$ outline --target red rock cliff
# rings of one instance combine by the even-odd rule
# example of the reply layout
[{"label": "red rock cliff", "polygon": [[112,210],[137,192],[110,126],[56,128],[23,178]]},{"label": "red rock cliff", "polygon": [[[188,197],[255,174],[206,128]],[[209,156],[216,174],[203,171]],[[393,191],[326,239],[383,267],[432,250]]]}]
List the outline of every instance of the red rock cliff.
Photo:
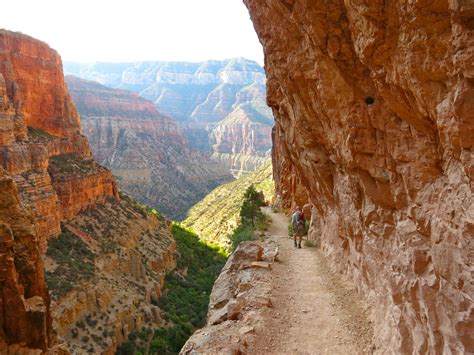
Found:
[{"label": "red rock cliff", "polygon": [[159,113],[152,102],[142,98],[137,94],[126,90],[109,88],[98,83],[81,79],[67,75],[66,81],[77,108],[80,112],[83,131],[89,139],[95,159],[100,163],[111,169],[118,181],[120,187],[141,202],[156,208],[162,213],[174,219],[182,218],[190,207],[201,199],[215,187],[232,179],[224,167],[199,152],[191,150],[177,122]]},{"label": "red rock cliff", "polygon": [[264,49],[269,102],[276,118],[274,165],[277,184],[288,204],[293,197],[291,181],[296,178],[304,188],[313,208],[313,220],[325,251],[336,268],[344,270],[359,284],[360,291],[376,304],[374,318],[379,352],[413,353],[474,352],[474,285],[471,265],[474,255],[473,153],[474,131],[474,9],[472,1],[369,1],[245,0]]},{"label": "red rock cliff", "polygon": [[15,184],[11,178],[0,167],[0,307],[0,353],[17,353],[20,347],[34,348],[45,350],[48,346],[50,341],[51,319],[49,311],[50,304],[48,292],[44,279],[43,264],[37,238],[37,226],[33,217],[21,204]]},{"label": "red rock cliff", "polygon": [[[90,169],[79,174],[77,167],[80,162],[93,164],[89,145],[85,137],[81,135],[79,117],[66,88],[63,77],[61,60],[58,54],[44,43],[24,35],[1,30],[0,35],[0,164],[13,179],[18,187],[22,203],[31,210],[38,223],[38,236],[42,250],[46,249],[46,239],[60,233],[60,220],[71,218],[82,209],[104,199],[108,196],[118,196],[114,179],[109,171],[94,165],[95,169]],[[59,168],[50,162],[53,156],[61,164]]]}]

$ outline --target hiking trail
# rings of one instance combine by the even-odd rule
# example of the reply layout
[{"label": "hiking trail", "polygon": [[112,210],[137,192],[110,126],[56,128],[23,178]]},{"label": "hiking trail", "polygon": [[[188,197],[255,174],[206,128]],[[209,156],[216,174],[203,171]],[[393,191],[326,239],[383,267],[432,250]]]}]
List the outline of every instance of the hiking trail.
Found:
[{"label": "hiking trail", "polygon": [[269,207],[263,210],[273,219],[265,235],[279,245],[279,262],[274,263],[271,278],[271,297],[273,308],[264,314],[264,327],[256,333],[256,340],[251,349],[252,353],[279,354],[364,354],[373,352],[373,327],[368,319],[363,301],[355,290],[355,285],[340,275],[331,271],[321,251],[317,248],[304,246],[300,249],[293,248],[293,240],[289,238],[287,229],[288,217],[279,213],[273,213]]}]

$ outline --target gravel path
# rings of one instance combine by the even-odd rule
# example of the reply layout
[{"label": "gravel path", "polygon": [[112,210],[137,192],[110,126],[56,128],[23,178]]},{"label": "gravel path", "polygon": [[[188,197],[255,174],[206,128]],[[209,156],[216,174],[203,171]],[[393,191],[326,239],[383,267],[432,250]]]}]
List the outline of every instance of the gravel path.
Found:
[{"label": "gravel path", "polygon": [[362,301],[356,292],[353,284],[331,271],[325,258],[318,249],[305,247],[301,249],[294,249],[292,240],[288,238],[287,231],[288,218],[281,214],[273,213],[267,208],[266,213],[271,216],[272,222],[267,233],[268,237],[279,245],[279,262],[274,264],[271,279],[272,286],[271,299],[274,307],[263,313],[264,327],[259,329],[251,353],[280,354],[369,354],[373,351],[372,339],[373,335],[372,325],[368,320]]}]

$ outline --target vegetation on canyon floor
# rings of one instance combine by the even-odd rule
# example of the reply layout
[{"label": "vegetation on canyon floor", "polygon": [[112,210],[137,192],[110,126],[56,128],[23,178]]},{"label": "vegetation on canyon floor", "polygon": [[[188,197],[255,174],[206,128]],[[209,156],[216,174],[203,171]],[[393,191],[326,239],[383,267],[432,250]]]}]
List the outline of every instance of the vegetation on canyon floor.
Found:
[{"label": "vegetation on canyon floor", "polygon": [[[169,326],[154,330],[148,329],[131,333],[127,341],[120,346],[117,351],[118,355],[141,354],[178,354],[182,347],[195,330],[205,325],[210,294],[214,283],[226,261],[228,251],[217,245],[210,245],[200,239],[197,234],[179,224],[175,223],[172,229],[172,233],[176,240],[179,256],[176,269],[167,275],[165,281],[165,292],[159,301],[159,305]],[[240,207],[240,222],[238,226],[230,237],[233,251],[243,240],[252,240],[259,236],[255,232],[265,230],[270,218],[263,214],[259,208],[266,202],[262,191],[257,191],[254,185],[250,185],[244,192],[244,198]]]},{"label": "vegetation on canyon floor", "polygon": [[186,341],[196,329],[203,326],[206,319],[209,297],[215,280],[218,276],[226,260],[223,250],[215,246],[210,246],[200,241],[196,234],[178,224],[174,224],[172,230],[173,235],[176,239],[179,256],[176,269],[167,275],[165,281],[165,295],[159,300],[159,305],[169,326],[155,330],[147,352],[145,339],[147,339],[147,330],[137,333],[133,333],[129,336],[128,341],[122,344],[117,351],[117,354],[149,353],[154,354],[177,354]]},{"label": "vegetation on canyon floor", "polygon": [[241,220],[240,213],[241,207],[244,201],[244,195],[249,186],[253,185],[256,190],[262,191],[264,199],[268,201],[274,196],[274,183],[272,177],[272,166],[270,161],[257,171],[248,175],[242,177],[232,182],[222,185],[215,189],[189,211],[188,216],[183,223],[184,226],[191,228],[207,243],[216,244],[223,247],[229,254],[233,249],[232,236],[240,224]]}]

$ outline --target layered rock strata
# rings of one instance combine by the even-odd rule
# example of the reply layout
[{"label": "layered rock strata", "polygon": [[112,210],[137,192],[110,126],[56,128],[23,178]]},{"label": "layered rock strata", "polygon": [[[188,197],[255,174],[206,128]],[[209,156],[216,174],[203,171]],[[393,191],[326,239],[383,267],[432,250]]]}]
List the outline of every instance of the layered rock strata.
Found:
[{"label": "layered rock strata", "polygon": [[212,145],[213,159],[223,162],[226,167],[236,176],[254,171],[264,164],[270,158],[271,142],[271,133],[273,120],[255,110],[248,104],[244,104],[237,107],[223,120],[216,125],[210,136],[210,141]]},{"label": "layered rock strata", "polygon": [[152,206],[169,217],[175,219],[182,218],[188,209],[219,184],[229,181],[233,178],[224,167],[213,161],[203,154],[190,148],[177,123],[171,119],[157,112],[152,102],[144,99],[134,93],[125,90],[109,88],[94,82],[68,76],[66,80],[72,96],[81,115],[83,130],[91,144],[95,159],[112,170],[121,188],[143,203]]},{"label": "layered rock strata", "polygon": [[46,350],[50,343],[51,319],[49,311],[50,303],[48,291],[44,279],[43,263],[41,257],[38,240],[38,226],[30,212],[23,207],[15,184],[11,177],[5,174],[4,170],[0,168],[0,308],[0,354],[15,353],[32,349]]},{"label": "layered rock strata", "polygon": [[303,187],[313,209],[313,230],[321,234],[322,247],[335,267],[351,275],[363,294],[376,304],[374,315],[378,352],[425,353],[474,352],[474,319],[472,262],[474,254],[473,154],[474,130],[474,49],[473,4],[468,1],[396,1],[391,3],[360,0],[351,2],[292,0],[244,0],[264,48],[268,99],[276,120],[273,157],[277,185],[287,205],[298,196],[294,182]]},{"label": "layered rock strata", "polygon": [[[265,77],[263,69],[255,62],[240,58],[221,61],[208,61],[200,63],[170,62],[112,63],[79,64],[73,63],[65,63],[65,72],[86,79],[97,81],[107,86],[131,90],[152,101],[161,113],[177,120],[183,128],[183,132],[191,146],[207,153],[211,153],[214,160],[222,162],[236,175],[256,170],[268,156],[270,145],[270,130],[273,125],[271,111],[265,103]],[[237,147],[234,142],[242,142],[242,147]],[[250,121],[259,124],[249,124]]]},{"label": "layered rock strata", "polygon": [[[87,139],[82,135],[79,117],[64,84],[60,56],[43,43],[25,35],[0,30],[0,306],[0,353],[17,354],[31,353],[38,354],[48,350],[58,354],[94,352],[112,354],[132,331],[164,324],[156,305],[161,294],[165,273],[175,266],[176,246],[170,232],[170,223],[158,217],[125,195],[119,198],[116,182],[109,170],[97,164],[92,158]],[[50,308],[50,294],[53,300]]]},{"label": "layered rock strata", "polygon": [[146,328],[154,329],[166,324],[157,305],[164,286],[165,274],[176,266],[176,244],[170,232],[171,225],[162,218],[158,218],[127,196],[123,195],[120,201],[111,198],[93,208],[82,211],[73,219],[64,224],[61,235],[50,243],[45,258],[46,279],[53,299],[51,309],[56,340],[56,348],[72,354],[85,353],[115,354],[118,345],[127,340],[131,332],[139,332]]},{"label": "layered rock strata", "polygon": [[38,236],[41,250],[45,251],[47,239],[60,234],[60,220],[74,217],[80,210],[110,196],[118,196],[115,182],[108,171],[98,168],[78,176],[72,165],[57,173],[50,165],[50,159],[54,157],[60,160],[70,156],[76,160],[93,164],[88,141],[81,133],[80,119],[70,98],[64,82],[60,56],[44,43],[23,35],[2,30],[0,36],[0,164],[16,183],[23,204],[31,210],[39,225]]}]

